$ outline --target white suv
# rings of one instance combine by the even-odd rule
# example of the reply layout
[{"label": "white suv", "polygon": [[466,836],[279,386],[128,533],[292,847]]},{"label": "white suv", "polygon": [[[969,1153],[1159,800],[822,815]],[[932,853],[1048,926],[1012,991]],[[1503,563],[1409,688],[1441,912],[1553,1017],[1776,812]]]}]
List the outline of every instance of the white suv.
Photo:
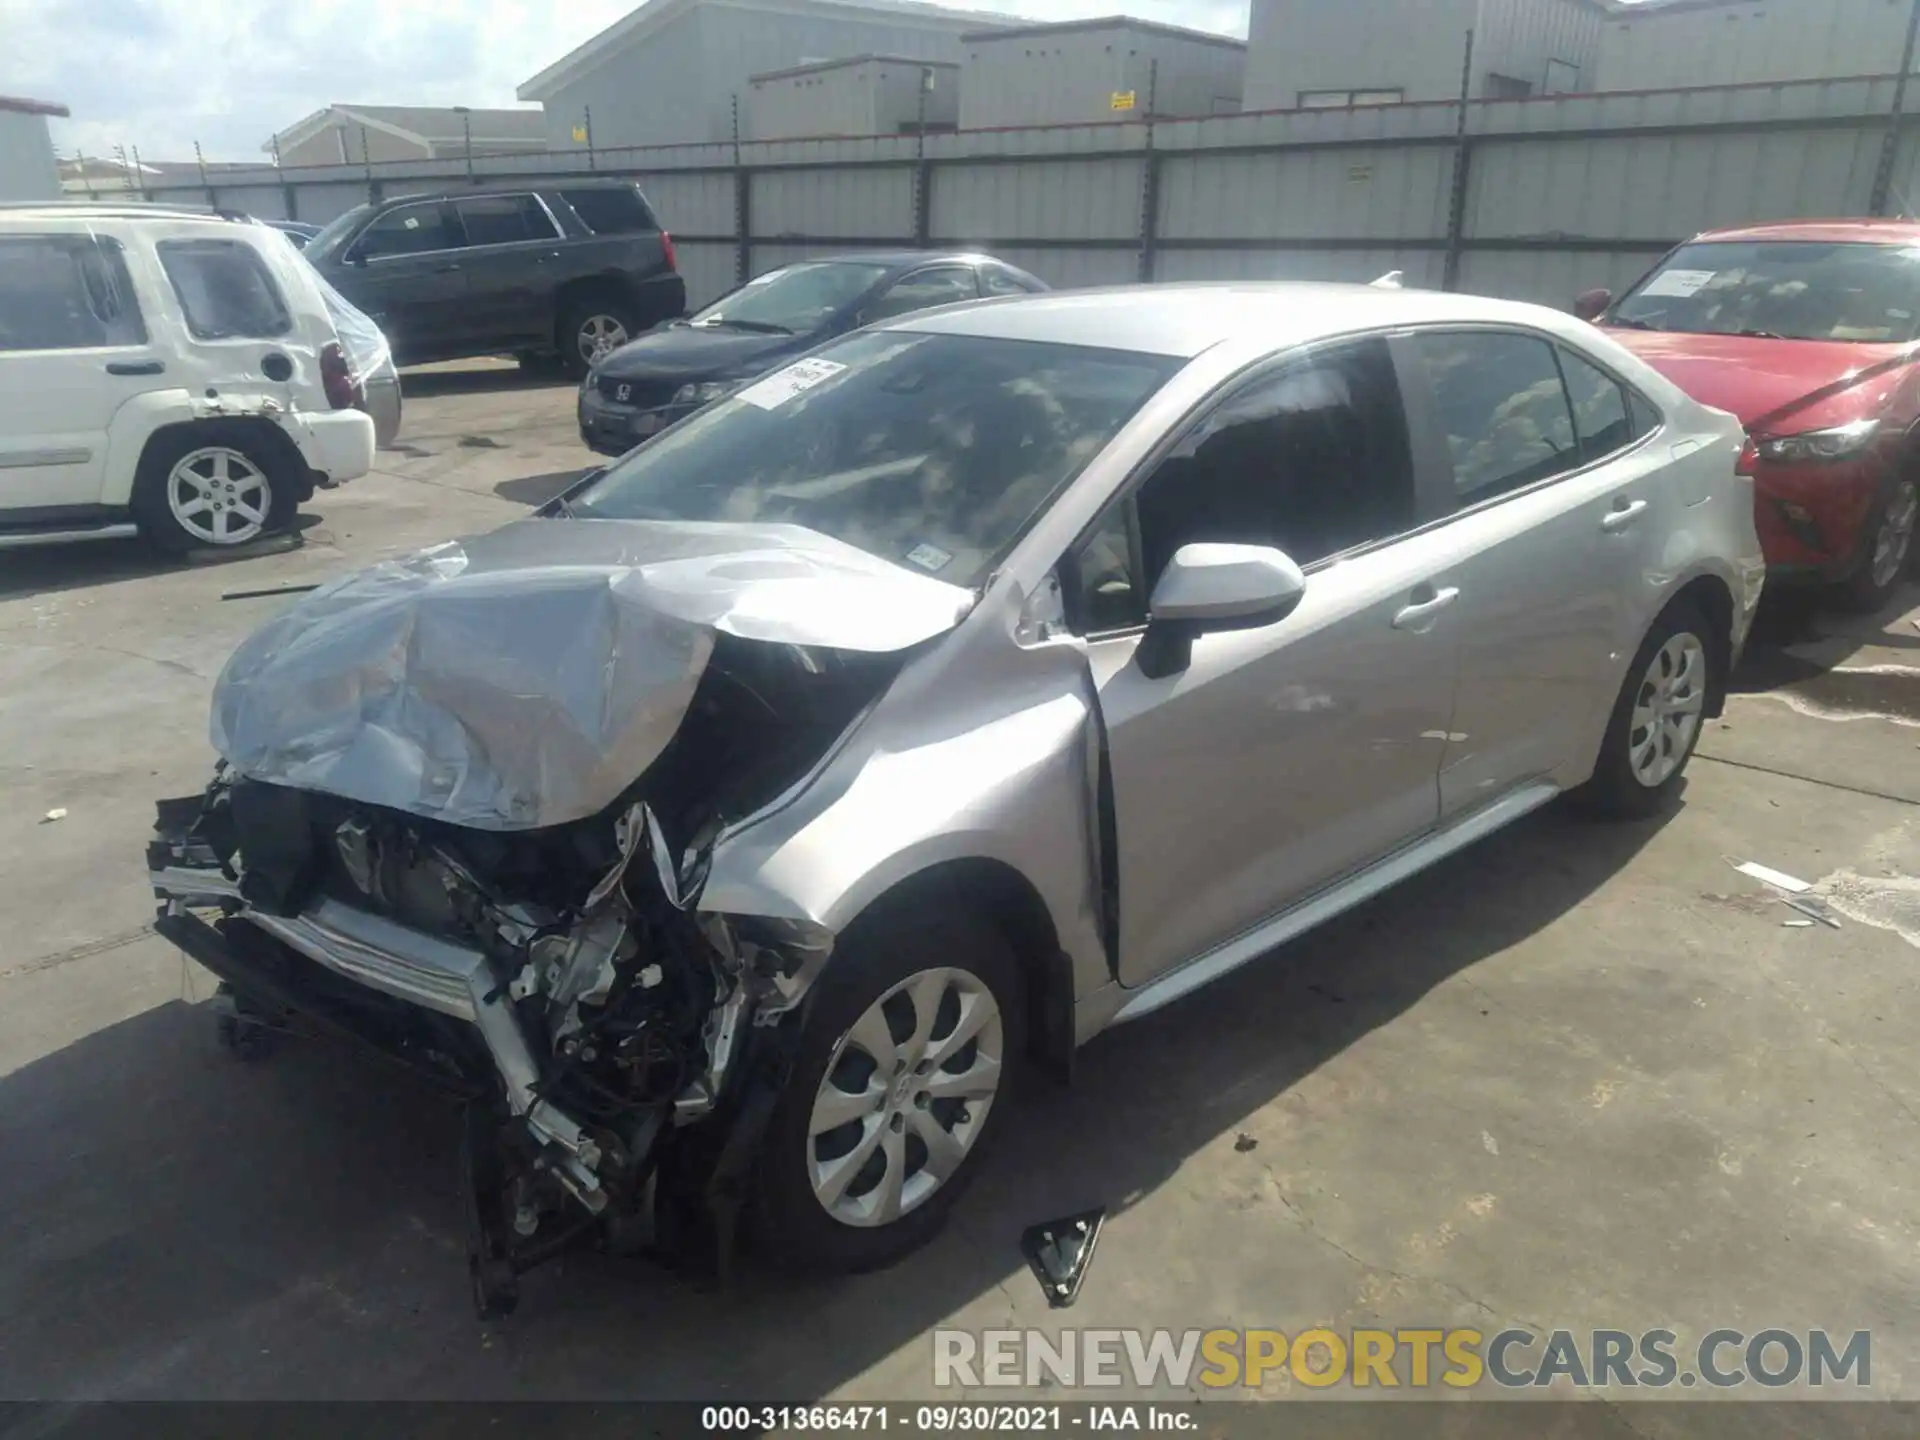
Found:
[{"label": "white suv", "polygon": [[359,373],[342,342],[319,278],[278,231],[241,219],[144,205],[0,205],[0,548],[141,533],[169,551],[236,546],[286,526],[316,486],[333,486],[368,472],[376,440]]}]

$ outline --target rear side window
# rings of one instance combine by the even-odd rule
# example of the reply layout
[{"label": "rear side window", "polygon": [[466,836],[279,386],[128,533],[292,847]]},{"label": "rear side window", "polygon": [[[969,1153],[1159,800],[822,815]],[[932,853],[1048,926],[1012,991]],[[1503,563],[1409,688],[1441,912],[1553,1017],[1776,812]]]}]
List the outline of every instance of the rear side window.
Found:
[{"label": "rear side window", "polygon": [[979,298],[978,284],[971,266],[942,266],[916,272],[899,280],[868,306],[863,313],[864,322],[871,323],[924,309]]},{"label": "rear side window", "polygon": [[467,246],[477,246],[549,240],[558,238],[558,233],[543,207],[531,194],[468,197],[455,202],[455,208],[464,229]]},{"label": "rear side window", "polygon": [[1019,295],[1037,292],[1040,287],[1031,283],[1015,272],[996,265],[983,265],[978,269],[982,293],[989,296]]},{"label": "rear side window", "polygon": [[560,191],[561,196],[590,230],[603,235],[649,232],[660,228],[637,189],[630,187],[593,187]]},{"label": "rear side window", "polygon": [[1424,332],[1414,339],[1433,387],[1437,411],[1451,455],[1458,504],[1467,507],[1583,465],[1567,394],[1553,350],[1545,341],[1528,336],[1496,332]]},{"label": "rear side window", "polygon": [[284,335],[292,329],[292,320],[286,304],[259,254],[248,244],[227,240],[162,241],[155,247],[183,308],[190,333],[197,339],[270,338]]},{"label": "rear side window", "polygon": [[1571,351],[1562,348],[1560,356],[1583,462],[1598,460],[1630,444],[1638,434],[1631,417],[1627,391],[1621,383]]},{"label": "rear side window", "polygon": [[458,240],[447,222],[439,202],[430,201],[396,208],[381,216],[370,225],[355,244],[354,251],[363,258],[374,259],[385,256],[423,253],[457,248]]},{"label": "rear side window", "polygon": [[25,235],[0,238],[0,352],[138,345],[148,338],[121,250],[113,240],[86,235]]}]

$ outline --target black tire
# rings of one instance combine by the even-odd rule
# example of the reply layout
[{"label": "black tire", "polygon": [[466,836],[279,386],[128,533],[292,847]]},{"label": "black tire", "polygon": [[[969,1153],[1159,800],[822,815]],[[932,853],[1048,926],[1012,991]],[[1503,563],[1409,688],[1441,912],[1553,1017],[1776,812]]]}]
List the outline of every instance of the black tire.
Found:
[{"label": "black tire", "polygon": [[[1670,604],[1654,622],[1631,662],[1612,710],[1593,777],[1568,796],[1580,809],[1607,819],[1644,819],[1664,811],[1674,803],[1688,763],[1706,722],[1707,702],[1721,687],[1724,647],[1697,606],[1684,599]],[[1701,713],[1672,771],[1659,784],[1647,785],[1635,772],[1632,761],[1634,708],[1649,680],[1649,669],[1670,641],[1687,634],[1698,642],[1705,665],[1700,679]]]},{"label": "black tire", "polygon": [[292,525],[299,505],[299,453],[283,438],[246,423],[208,422],[173,427],[157,433],[149,440],[137,466],[131,500],[133,514],[148,542],[159,549],[171,553],[220,548],[223,542],[193,533],[171,512],[167,491],[175,466],[198,450],[223,449],[237,453],[263,478],[267,493],[265,520],[259,532],[233,544],[242,544],[285,531]]},{"label": "black tire", "polygon": [[601,317],[615,322],[629,341],[641,333],[640,314],[631,300],[611,290],[599,289],[571,297],[562,305],[556,330],[556,342],[561,362],[569,378],[582,380],[591,368],[584,333],[590,323]]},{"label": "black tire", "polygon": [[[1890,602],[1912,566],[1916,525],[1913,508],[1920,507],[1920,481],[1910,474],[1894,480],[1869,513],[1862,538],[1862,555],[1859,567],[1851,578],[1837,587],[1837,598],[1846,608],[1862,613],[1876,613]],[[1878,546],[1882,531],[1898,505],[1907,516],[1903,556],[1890,571],[1877,578],[1874,573]]]},{"label": "black tire", "polygon": [[[819,1274],[859,1273],[894,1263],[933,1238],[1003,1130],[1017,1090],[1026,1033],[1022,975],[1018,957],[1005,935],[988,921],[949,903],[903,909],[856,924],[844,935],[809,1004],[788,1083],[768,1123],[756,1171],[750,1225],[755,1246],[770,1263],[786,1269]],[[808,1133],[816,1096],[842,1039],[889,990],[919,973],[942,968],[964,972],[990,992],[999,1012],[1001,1053],[998,1086],[973,1142],[956,1169],[927,1196],[890,1223],[865,1226],[847,1223],[829,1213],[814,1191],[808,1165],[816,1146],[831,1147],[844,1132]],[[956,1120],[951,1109],[937,1122],[950,1129],[966,1121],[964,1108]],[[955,1028],[950,1022],[932,1027],[935,1042]],[[924,1144],[909,1134],[903,1152],[911,1158],[914,1146]],[[950,1065],[969,1054],[963,1046]]]}]

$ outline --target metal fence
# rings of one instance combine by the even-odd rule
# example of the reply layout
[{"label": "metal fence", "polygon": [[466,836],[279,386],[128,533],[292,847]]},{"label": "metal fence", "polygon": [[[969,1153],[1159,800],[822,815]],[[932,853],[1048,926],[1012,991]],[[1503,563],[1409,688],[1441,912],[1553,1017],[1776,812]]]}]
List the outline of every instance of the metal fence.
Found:
[{"label": "metal fence", "polygon": [[630,176],[641,183],[677,240],[692,305],[776,264],[829,251],[904,246],[984,247],[1062,287],[1143,280],[1254,278],[1367,279],[1398,268],[1409,285],[1444,287],[1563,305],[1582,287],[1627,284],[1670,244],[1704,228],[1767,219],[1905,212],[1920,195],[1920,146],[1900,133],[1894,76],[1485,102],[1433,103],[1046,128],[488,156],[364,165],[241,171],[147,187],[151,199],[239,208],[261,216],[323,222],[372,197],[533,179]]}]

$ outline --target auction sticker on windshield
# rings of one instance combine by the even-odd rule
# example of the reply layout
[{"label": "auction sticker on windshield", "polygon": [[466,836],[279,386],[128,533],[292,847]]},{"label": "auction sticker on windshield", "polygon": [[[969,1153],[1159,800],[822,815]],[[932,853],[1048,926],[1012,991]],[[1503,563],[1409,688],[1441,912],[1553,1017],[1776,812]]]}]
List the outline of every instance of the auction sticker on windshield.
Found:
[{"label": "auction sticker on windshield", "polygon": [[761,409],[773,410],[847,369],[844,364],[821,358],[809,358],[797,361],[740,392],[738,398]]},{"label": "auction sticker on windshield", "polygon": [[1712,280],[1717,272],[1706,270],[1673,269],[1662,272],[1646,284],[1638,294],[1642,296],[1665,296],[1690,297]]}]

